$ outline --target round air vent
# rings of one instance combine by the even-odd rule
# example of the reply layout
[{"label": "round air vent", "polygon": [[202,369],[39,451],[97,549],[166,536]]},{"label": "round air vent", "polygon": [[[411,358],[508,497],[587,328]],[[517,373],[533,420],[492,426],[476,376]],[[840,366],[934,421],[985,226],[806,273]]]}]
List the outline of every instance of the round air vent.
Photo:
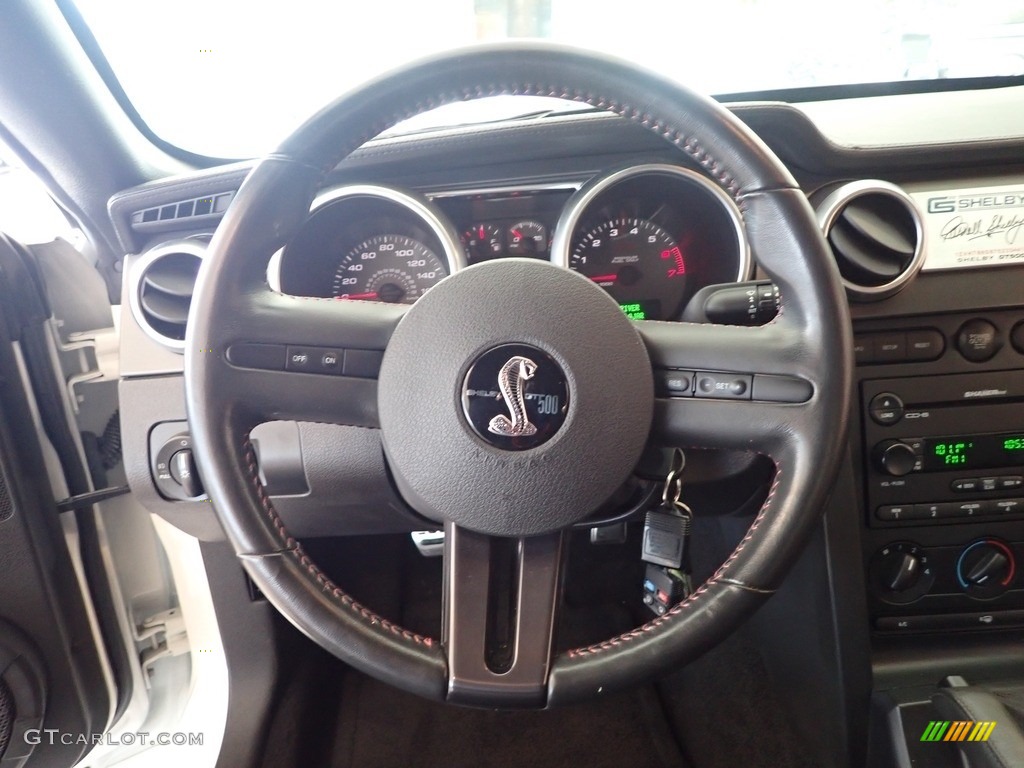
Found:
[{"label": "round air vent", "polygon": [[883,181],[870,180],[848,183],[832,191],[818,206],[818,220],[835,258],[848,294],[851,298],[868,301],[886,298],[900,291],[920,270],[924,256],[922,219],[914,201],[898,187]]},{"label": "round air vent", "polygon": [[178,351],[183,350],[189,309],[197,275],[205,249],[205,243],[197,240],[183,240],[163,244],[147,252],[136,264],[132,272],[130,298],[132,310],[136,320],[147,334],[162,344]]}]

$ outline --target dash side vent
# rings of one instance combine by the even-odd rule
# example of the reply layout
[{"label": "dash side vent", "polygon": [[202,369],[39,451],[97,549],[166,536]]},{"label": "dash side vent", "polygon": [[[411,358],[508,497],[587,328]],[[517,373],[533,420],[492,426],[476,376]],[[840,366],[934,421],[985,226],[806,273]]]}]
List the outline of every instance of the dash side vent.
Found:
[{"label": "dash side vent", "polygon": [[900,291],[920,270],[924,259],[922,218],[913,200],[898,187],[883,181],[868,180],[846,184],[831,192],[818,207],[818,221],[835,258],[846,289],[851,298],[863,301],[884,299]]},{"label": "dash side vent", "polygon": [[163,244],[149,251],[136,263],[131,276],[130,291],[131,307],[136,320],[147,334],[163,345],[178,351],[183,350],[189,310],[197,276],[205,250],[205,243],[198,240],[184,240]]}]

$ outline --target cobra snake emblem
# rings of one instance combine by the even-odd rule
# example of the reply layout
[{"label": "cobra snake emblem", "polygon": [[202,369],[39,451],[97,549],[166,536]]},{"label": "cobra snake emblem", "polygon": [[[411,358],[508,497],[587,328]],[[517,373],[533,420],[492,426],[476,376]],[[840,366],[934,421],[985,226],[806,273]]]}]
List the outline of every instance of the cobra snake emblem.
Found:
[{"label": "cobra snake emblem", "polygon": [[509,410],[509,416],[499,414],[491,419],[488,426],[488,431],[497,435],[511,437],[529,436],[537,433],[537,429],[527,418],[523,387],[525,382],[533,377],[538,365],[528,358],[521,356],[514,356],[501,367],[498,374],[498,385],[506,406]]}]

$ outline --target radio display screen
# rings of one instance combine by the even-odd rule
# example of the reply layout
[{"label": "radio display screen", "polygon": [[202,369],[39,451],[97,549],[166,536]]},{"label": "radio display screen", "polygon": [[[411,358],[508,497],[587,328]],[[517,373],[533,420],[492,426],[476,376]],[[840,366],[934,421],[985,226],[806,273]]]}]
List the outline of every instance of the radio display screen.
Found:
[{"label": "radio display screen", "polygon": [[1005,433],[993,435],[984,435],[925,438],[923,448],[923,471],[942,471],[993,468],[1024,465],[1024,431],[1016,433]]}]

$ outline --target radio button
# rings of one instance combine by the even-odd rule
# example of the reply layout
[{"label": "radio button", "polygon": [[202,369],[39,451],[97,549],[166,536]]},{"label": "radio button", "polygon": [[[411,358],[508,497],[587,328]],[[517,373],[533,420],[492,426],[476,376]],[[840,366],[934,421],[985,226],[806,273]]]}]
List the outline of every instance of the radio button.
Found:
[{"label": "radio button", "polygon": [[987,513],[986,503],[981,501],[972,501],[968,502],[952,502],[941,505],[947,508],[946,513],[943,517],[975,517]]},{"label": "radio button", "polygon": [[953,480],[950,487],[953,492],[960,493],[969,493],[978,492],[981,488],[981,484],[979,478],[966,478],[962,479]]},{"label": "radio button", "polygon": [[998,352],[1002,345],[997,328],[991,323],[982,319],[971,319],[960,327],[956,340],[957,349],[964,358],[972,362],[984,362],[991,359]]},{"label": "radio button", "polygon": [[892,393],[880,393],[871,399],[869,406],[869,412],[873,421],[882,426],[890,426],[899,422],[904,414],[904,404],[898,396]]},{"label": "radio button", "polygon": [[1015,490],[1024,487],[1024,477],[1020,476],[1004,476],[998,478],[998,485],[1001,490]]},{"label": "radio button", "polygon": [[894,522],[904,520],[914,519],[915,505],[891,505],[878,507],[875,512],[875,515],[878,520],[886,522]]},{"label": "radio button", "polygon": [[996,491],[998,488],[998,478],[992,477],[980,478],[980,491],[987,492]]},{"label": "radio button", "polygon": [[914,504],[913,519],[917,520],[946,518],[954,516],[953,504],[941,503],[934,503],[930,504]]},{"label": "radio button", "polygon": [[907,361],[929,361],[937,359],[943,354],[945,347],[945,339],[937,330],[924,330],[908,331],[906,335],[907,343]]},{"label": "radio button", "polygon": [[987,512],[993,514],[1018,514],[1024,512],[1024,499],[1003,499],[986,502]]}]

